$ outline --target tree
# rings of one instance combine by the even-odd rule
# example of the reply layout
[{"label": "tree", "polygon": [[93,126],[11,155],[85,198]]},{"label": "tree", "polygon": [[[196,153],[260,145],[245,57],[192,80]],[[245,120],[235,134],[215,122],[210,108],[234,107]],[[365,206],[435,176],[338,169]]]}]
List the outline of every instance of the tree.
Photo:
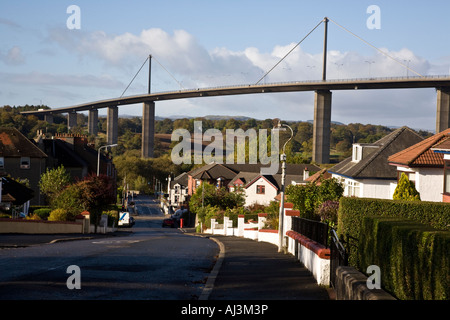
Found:
[{"label": "tree", "polygon": [[47,168],[46,172],[42,174],[39,183],[39,187],[42,193],[46,195],[48,199],[52,199],[58,194],[64,190],[64,188],[70,184],[71,180],[70,174],[66,170],[63,165],[62,165],[57,168],[53,169],[49,169]]},{"label": "tree", "polygon": [[199,214],[199,218],[203,217],[202,213],[205,213],[204,208],[208,207],[210,212],[212,207],[218,210],[223,210],[230,209],[244,206],[245,200],[243,193],[239,191],[232,192],[228,192],[225,187],[217,188],[211,184],[204,181],[196,190],[197,191],[193,194],[189,203],[189,207],[191,211],[196,214]]},{"label": "tree", "polygon": [[409,180],[408,176],[404,173],[402,173],[397,186],[394,192],[393,196],[393,200],[401,200],[416,201],[420,201],[420,195],[418,191],[417,191],[413,182]]},{"label": "tree", "polygon": [[79,188],[80,192],[80,200],[85,210],[89,211],[91,219],[94,221],[95,227],[95,233],[100,219],[101,213],[105,210],[107,210],[109,205],[115,203],[116,197],[113,183],[109,177],[105,175],[95,176],[97,175],[91,175],[76,184]]},{"label": "tree", "polygon": [[294,208],[300,211],[300,214],[303,218],[319,220],[318,209],[321,204],[328,201],[337,201],[342,197],[344,190],[343,186],[336,178],[324,179],[319,186],[314,183],[312,183],[305,185],[289,185],[286,190],[286,193],[288,201],[294,204]]}]

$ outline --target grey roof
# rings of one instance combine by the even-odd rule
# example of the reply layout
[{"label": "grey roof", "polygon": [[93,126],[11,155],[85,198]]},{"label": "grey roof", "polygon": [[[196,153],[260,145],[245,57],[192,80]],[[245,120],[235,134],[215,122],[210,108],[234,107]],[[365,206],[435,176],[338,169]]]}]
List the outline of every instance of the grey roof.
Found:
[{"label": "grey roof", "polygon": [[396,130],[377,141],[371,144],[365,144],[365,146],[372,147],[370,152],[364,156],[359,162],[353,162],[351,156],[328,170],[328,172],[356,179],[397,179],[397,171],[395,166],[388,165],[388,157],[417,143],[424,139],[407,127],[403,127]]}]

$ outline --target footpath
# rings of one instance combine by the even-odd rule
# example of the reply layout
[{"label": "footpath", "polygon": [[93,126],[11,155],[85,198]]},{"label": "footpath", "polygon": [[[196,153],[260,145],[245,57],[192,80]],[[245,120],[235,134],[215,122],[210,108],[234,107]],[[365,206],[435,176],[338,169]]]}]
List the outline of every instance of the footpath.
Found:
[{"label": "footpath", "polygon": [[311,273],[291,255],[278,252],[278,248],[272,244],[239,237],[215,235],[202,235],[216,241],[220,248],[220,254],[207,282],[200,300],[328,300],[333,299],[332,291],[324,287],[318,285]]}]

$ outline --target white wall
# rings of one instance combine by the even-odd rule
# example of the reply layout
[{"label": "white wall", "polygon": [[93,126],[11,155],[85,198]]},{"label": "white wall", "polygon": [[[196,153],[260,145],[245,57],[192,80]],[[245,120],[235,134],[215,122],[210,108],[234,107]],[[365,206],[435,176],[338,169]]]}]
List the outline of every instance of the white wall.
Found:
[{"label": "white wall", "polygon": [[429,201],[440,202],[442,201],[443,185],[444,176],[443,175],[443,168],[421,168],[415,172],[417,172],[416,176],[416,188],[420,195],[422,201]]},{"label": "white wall", "polygon": [[344,196],[353,196],[353,194],[349,194],[349,190],[348,186],[353,183],[359,183],[359,194],[356,196],[363,198],[392,199],[394,189],[392,189],[392,183],[396,183],[396,180],[363,179],[354,180],[356,179],[345,178],[339,175],[333,174],[332,173],[332,177],[340,180],[344,185]]},{"label": "white wall", "polygon": [[[269,205],[271,201],[275,198],[277,194],[277,190],[268,181],[261,177],[249,187],[245,189],[246,199],[245,206],[249,206],[255,203],[265,205]],[[265,185],[265,194],[257,194],[257,185]]]}]

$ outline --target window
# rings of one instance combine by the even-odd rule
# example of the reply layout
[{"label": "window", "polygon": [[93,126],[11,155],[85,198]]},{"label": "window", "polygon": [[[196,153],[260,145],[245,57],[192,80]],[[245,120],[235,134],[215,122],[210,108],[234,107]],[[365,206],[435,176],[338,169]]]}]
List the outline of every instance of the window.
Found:
[{"label": "window", "polygon": [[352,196],[359,197],[360,195],[360,183],[355,181],[349,180],[346,181],[347,185],[347,196]]},{"label": "window", "polygon": [[30,169],[30,158],[28,157],[21,157],[20,162],[20,168],[23,169]]},{"label": "window", "polygon": [[444,193],[449,194],[450,194],[450,165],[449,167],[446,161],[446,165],[444,171]]},{"label": "window", "polygon": [[257,192],[255,193],[260,194],[265,194],[265,186],[263,185],[257,185],[256,188]]},{"label": "window", "polygon": [[0,169],[4,169],[4,157],[0,157]]}]

